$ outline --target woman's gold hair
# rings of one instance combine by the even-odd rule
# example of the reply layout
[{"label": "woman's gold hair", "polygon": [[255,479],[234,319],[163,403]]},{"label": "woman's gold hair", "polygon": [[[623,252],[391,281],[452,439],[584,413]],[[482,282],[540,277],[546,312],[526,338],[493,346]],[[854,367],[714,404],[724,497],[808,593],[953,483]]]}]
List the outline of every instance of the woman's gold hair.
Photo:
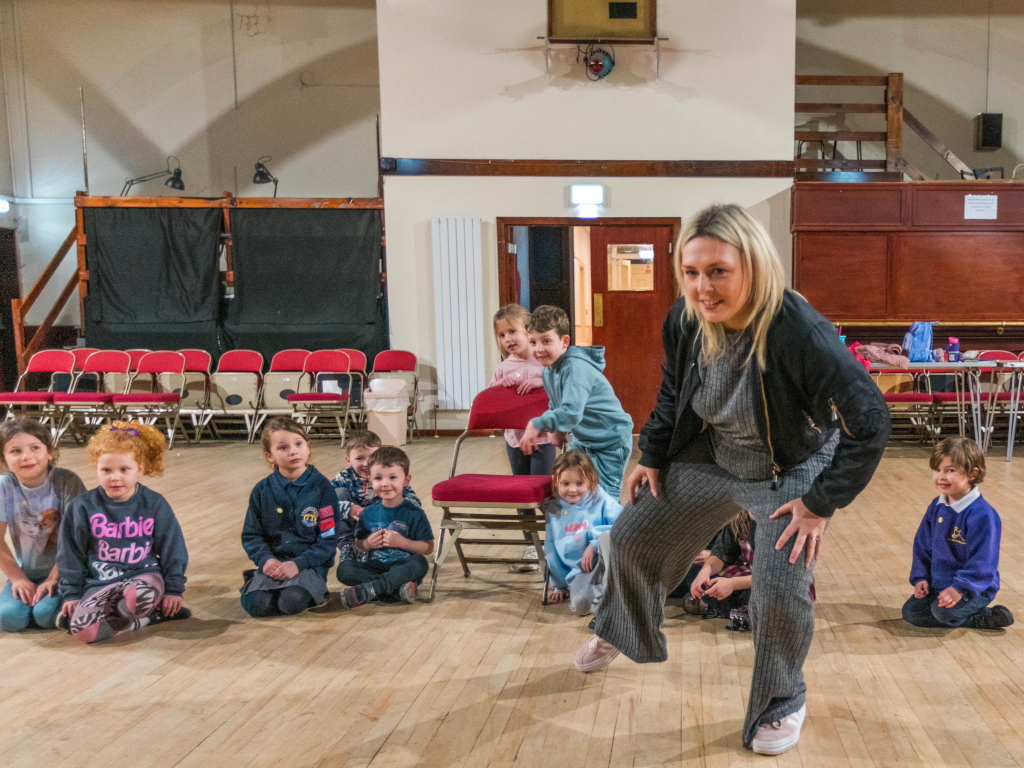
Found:
[{"label": "woman's gold hair", "polygon": [[697,321],[702,342],[702,361],[707,362],[719,357],[725,350],[725,329],[723,324],[705,320],[699,308],[693,305],[683,289],[684,279],[682,264],[683,249],[691,240],[702,237],[714,239],[732,246],[739,252],[744,276],[744,288],[748,298],[744,309],[752,339],[750,357],[756,357],[759,365],[764,368],[766,360],[767,334],[771,322],[781,307],[785,288],[785,274],[780,257],[766,230],[747,210],[736,204],[714,204],[701,211],[688,221],[681,232],[675,248],[674,269],[679,289],[686,302],[684,318]]},{"label": "woman's gold hair", "polygon": [[730,520],[728,525],[737,541],[743,538],[749,539],[751,515],[747,510],[742,510]]},{"label": "woman's gold hair", "polygon": [[552,477],[556,496],[558,479],[563,472],[570,471],[578,472],[591,492],[595,491],[599,485],[599,476],[591,457],[582,451],[573,450],[565,452],[558,456],[553,466]]},{"label": "woman's gold hair", "polygon": [[531,317],[531,312],[517,303],[510,303],[500,307],[493,317],[493,327],[495,339],[502,359],[508,358],[509,353],[500,342],[498,338],[498,323],[503,320],[507,320],[512,327],[520,326],[525,332],[529,325]]},{"label": "woman's gold hair", "polygon": [[164,434],[154,426],[135,421],[118,421],[105,425],[89,440],[87,452],[92,463],[96,464],[102,454],[132,454],[137,462],[142,466],[147,476],[159,476],[163,474],[163,457],[166,450],[166,440]]}]

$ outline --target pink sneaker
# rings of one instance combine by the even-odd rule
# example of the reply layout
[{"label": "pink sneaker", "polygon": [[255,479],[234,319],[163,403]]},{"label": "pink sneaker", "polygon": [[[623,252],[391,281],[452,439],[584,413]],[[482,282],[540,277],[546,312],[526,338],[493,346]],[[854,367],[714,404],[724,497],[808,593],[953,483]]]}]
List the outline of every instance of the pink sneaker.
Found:
[{"label": "pink sneaker", "polygon": [[620,653],[619,649],[595,635],[578,650],[574,659],[574,665],[577,670],[588,673],[605,669]]},{"label": "pink sneaker", "polygon": [[797,744],[800,738],[802,725],[806,716],[806,704],[801,709],[779,721],[759,726],[755,734],[752,745],[753,751],[759,754],[770,755],[779,755]]}]

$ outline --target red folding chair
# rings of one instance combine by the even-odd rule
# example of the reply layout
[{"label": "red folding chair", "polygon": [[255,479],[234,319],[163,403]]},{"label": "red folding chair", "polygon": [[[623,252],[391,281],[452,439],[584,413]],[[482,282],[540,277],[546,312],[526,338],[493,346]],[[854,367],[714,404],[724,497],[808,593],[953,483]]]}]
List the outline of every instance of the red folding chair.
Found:
[{"label": "red folding chair", "polygon": [[[185,357],[180,352],[166,351],[156,351],[144,355],[139,362],[137,371],[133,374],[126,394],[114,395],[114,403],[120,410],[124,419],[134,419],[151,424],[162,418],[165,422],[169,446],[172,447],[176,431],[181,427],[180,414],[182,394],[185,390]],[[140,377],[148,377],[150,388],[148,392],[134,391],[132,384]]]},{"label": "red folding chair", "polygon": [[[294,393],[287,396],[287,400],[292,407],[292,417],[305,424],[309,433],[318,428],[318,418],[334,418],[340,437],[344,443],[349,408],[351,380],[351,364],[349,356],[344,352],[337,350],[320,350],[309,354],[303,363],[303,374],[309,377],[310,390],[306,392]],[[339,374],[347,375],[349,386],[342,392],[320,391],[324,376],[334,376]]]},{"label": "red folding chair", "polygon": [[[933,437],[935,432],[932,414],[934,401],[931,393],[917,391],[919,384],[915,374],[907,370],[895,368],[870,372],[872,377],[883,394],[893,427],[893,437],[916,437],[923,441]],[[928,377],[923,377],[926,386]]]},{"label": "red folding chair", "polygon": [[[470,576],[469,563],[521,563],[521,558],[466,556],[462,545],[523,545],[523,538],[464,538],[463,533],[471,528],[500,531],[528,531],[537,549],[540,567],[546,579],[546,562],[540,533],[546,528],[542,508],[552,494],[551,477],[477,474],[456,474],[460,449],[466,438],[481,431],[491,434],[495,430],[524,429],[530,420],[541,415],[547,410],[549,401],[545,389],[538,389],[521,396],[513,388],[493,387],[484,390],[475,397],[470,411],[468,426],[456,442],[450,478],[435,485],[432,490],[433,505],[443,508],[443,513],[428,599],[433,600],[439,569],[454,546],[466,578]],[[525,509],[538,510],[532,515],[504,514],[457,511],[465,508],[514,510]],[[445,531],[450,533],[450,539],[445,544]]]},{"label": "red folding chair", "polygon": [[[61,374],[74,377],[76,362],[75,356],[71,351],[54,349],[38,352],[32,356],[25,371],[19,378],[13,392],[0,393],[0,404],[7,407],[6,419],[11,419],[18,415],[35,418],[44,423],[56,417],[58,412],[54,409],[54,376]],[[46,389],[41,391],[29,391],[25,389],[27,377],[35,374],[46,374],[50,377]]]},{"label": "red folding chair", "polygon": [[[110,390],[111,382],[126,382],[131,363],[130,356],[123,351],[95,351],[84,362],[70,392],[54,394],[54,405],[61,412],[57,428],[57,440],[70,427],[77,440],[83,436],[85,430],[80,430],[76,424],[76,417],[81,418],[82,426],[86,428],[116,419],[120,412],[114,401],[115,395],[123,393]],[[95,378],[96,391],[77,391],[86,376]]]},{"label": "red folding chair", "polygon": [[368,379],[367,364],[367,357],[361,350],[347,348],[342,348],[338,350],[345,353],[350,357],[351,367],[351,386],[349,390],[350,395],[349,408],[349,415],[354,427],[365,420],[366,414],[363,401],[363,395],[365,391]]},{"label": "red folding chair", "polygon": [[259,413],[254,428],[255,433],[268,415],[290,415],[293,410],[288,400],[288,395],[309,391],[308,377],[303,374],[305,360],[311,352],[301,349],[286,349],[273,356],[269,370],[263,377],[261,392]]},{"label": "red folding chair", "polygon": [[370,381],[376,378],[400,378],[406,381],[410,392],[410,406],[408,412],[408,426],[410,436],[415,436],[418,431],[416,417],[418,410],[418,388],[419,382],[417,370],[417,358],[413,353],[401,350],[384,350],[376,355],[373,365],[373,370],[368,377]]},{"label": "red folding chair", "polygon": [[185,388],[182,392],[181,415],[189,418],[194,428],[195,442],[199,443],[199,435],[202,428],[202,421],[209,402],[211,381],[212,356],[206,350],[198,349],[182,349],[178,351],[185,357]]},{"label": "red folding chair", "polygon": [[[986,405],[985,422],[985,444],[983,448],[987,450],[995,425],[995,418],[997,414],[1007,416],[1008,438],[1010,413],[1014,405],[1014,389],[1017,371],[998,371],[995,367],[990,372],[988,382],[982,384],[982,402]],[[1011,352],[1003,350],[986,350],[979,353],[978,360],[1005,362],[1018,362],[1018,356]]]},{"label": "red folding chair", "polygon": [[[246,429],[247,442],[253,442],[256,419],[259,408],[260,394],[263,378],[263,356],[254,350],[230,350],[219,358],[217,370],[211,376],[211,390],[208,407],[202,422],[203,427],[209,424],[215,437],[220,437],[214,419],[218,417],[243,417]],[[197,442],[201,435],[197,434]]]},{"label": "red folding chair", "polygon": [[75,357],[76,361],[76,370],[81,371],[84,364],[93,353],[101,351],[97,348],[77,347],[70,350]]}]

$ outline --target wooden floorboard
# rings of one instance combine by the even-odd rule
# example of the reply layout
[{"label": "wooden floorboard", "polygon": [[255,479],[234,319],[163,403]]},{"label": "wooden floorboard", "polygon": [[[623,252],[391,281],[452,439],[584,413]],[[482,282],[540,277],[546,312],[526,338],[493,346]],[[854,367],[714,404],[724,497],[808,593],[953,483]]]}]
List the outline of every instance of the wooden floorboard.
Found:
[{"label": "wooden floorboard", "polygon": [[[1016,626],[998,633],[914,629],[901,621],[912,538],[933,492],[924,448],[904,447],[889,450],[868,490],[833,519],[817,574],[816,633],[806,668],[809,714],[799,747],[775,759],[742,750],[739,733],[754,659],[750,635],[727,632],[724,622],[687,618],[674,602],[667,610],[668,663],[642,666],[620,659],[605,672],[587,676],[571,669],[572,654],[591,633],[564,605],[543,607],[538,574],[509,574],[500,566],[476,565],[467,580],[453,556],[441,573],[435,603],[338,611],[335,602],[298,617],[257,620],[246,617],[237,599],[242,570],[250,566],[239,541],[249,490],[267,472],[258,449],[233,442],[176,447],[168,454],[166,475],[147,482],[167,497],[182,523],[190,553],[186,598],[195,618],[146,629],[95,647],[82,646],[63,632],[0,634],[0,764],[6,768],[69,768],[83,766],[358,768],[485,768],[627,766],[1024,766],[1024,634]],[[1000,601],[1023,617],[1024,533],[1018,512],[1024,484],[1022,457],[1007,465],[993,448],[983,492],[1004,518]],[[436,527],[440,512],[429,505],[429,488],[448,474],[453,439],[422,438],[409,445],[414,483]],[[475,437],[462,451],[462,472],[507,472],[501,439]],[[344,463],[336,442],[315,441],[313,463],[330,476]],[[82,447],[66,447],[60,464],[79,473],[89,488],[97,484]]]}]

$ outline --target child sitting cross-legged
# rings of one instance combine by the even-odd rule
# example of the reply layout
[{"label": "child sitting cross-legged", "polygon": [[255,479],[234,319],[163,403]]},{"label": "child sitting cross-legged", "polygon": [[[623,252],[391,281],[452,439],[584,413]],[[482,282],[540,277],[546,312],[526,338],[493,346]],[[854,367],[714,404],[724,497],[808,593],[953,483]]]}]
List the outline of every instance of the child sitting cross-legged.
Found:
[{"label": "child sitting cross-legged", "polygon": [[[364,509],[374,501],[375,493],[370,478],[370,459],[374,452],[383,446],[378,435],[371,431],[359,431],[351,434],[345,439],[344,448],[348,468],[338,472],[331,482],[337,493],[340,514],[338,533],[339,560],[366,560],[366,553],[356,552],[353,545],[353,530]],[[423,506],[410,485],[403,488],[403,497],[417,506]]]},{"label": "child sitting cross-legged", "polygon": [[255,486],[251,494],[242,533],[242,545],[257,569],[244,572],[245,582],[241,590],[241,604],[248,614],[254,617],[294,615],[325,602],[328,594],[326,578],[334,559],[336,536],[337,496],[330,482],[309,463],[310,447],[305,429],[290,417],[274,417],[268,421],[261,434],[264,457],[274,468],[273,472]]},{"label": "child sitting cross-legged", "polygon": [[623,508],[600,485],[597,471],[591,457],[581,451],[569,451],[556,458],[552,477],[555,496],[547,510],[545,553],[551,584],[548,593],[548,601],[559,602],[569,599],[571,609],[582,616],[598,609],[604,593],[605,566],[608,555],[608,534]]},{"label": "child sitting cross-legged", "polygon": [[1012,613],[1003,605],[988,606],[1000,588],[998,567],[1001,533],[1001,518],[981,495],[978,485],[983,481],[986,469],[984,454],[975,442],[969,438],[951,437],[943,440],[934,448],[930,460],[934,484],[941,494],[930,504],[915,536],[910,582],[914,587],[914,593],[903,606],[903,618],[910,624],[921,627],[967,627],[981,629],[1001,629],[1015,622]]},{"label": "child sitting cross-legged", "polygon": [[719,533],[700,571],[691,584],[690,594],[684,601],[684,611],[690,614],[729,619],[732,609],[747,610],[752,580],[751,570],[754,554],[753,544],[755,536],[756,523],[746,510],[738,513]]},{"label": "child sitting cross-legged", "polygon": [[414,604],[418,586],[430,568],[425,557],[434,551],[434,536],[428,520],[421,507],[404,496],[404,491],[411,483],[410,462],[405,452],[396,447],[381,447],[370,458],[370,478],[376,498],[373,504],[364,508],[356,525],[354,545],[356,551],[369,555],[364,563],[345,559],[338,565],[337,578],[348,587],[341,592],[343,604],[350,609],[378,599]]}]

